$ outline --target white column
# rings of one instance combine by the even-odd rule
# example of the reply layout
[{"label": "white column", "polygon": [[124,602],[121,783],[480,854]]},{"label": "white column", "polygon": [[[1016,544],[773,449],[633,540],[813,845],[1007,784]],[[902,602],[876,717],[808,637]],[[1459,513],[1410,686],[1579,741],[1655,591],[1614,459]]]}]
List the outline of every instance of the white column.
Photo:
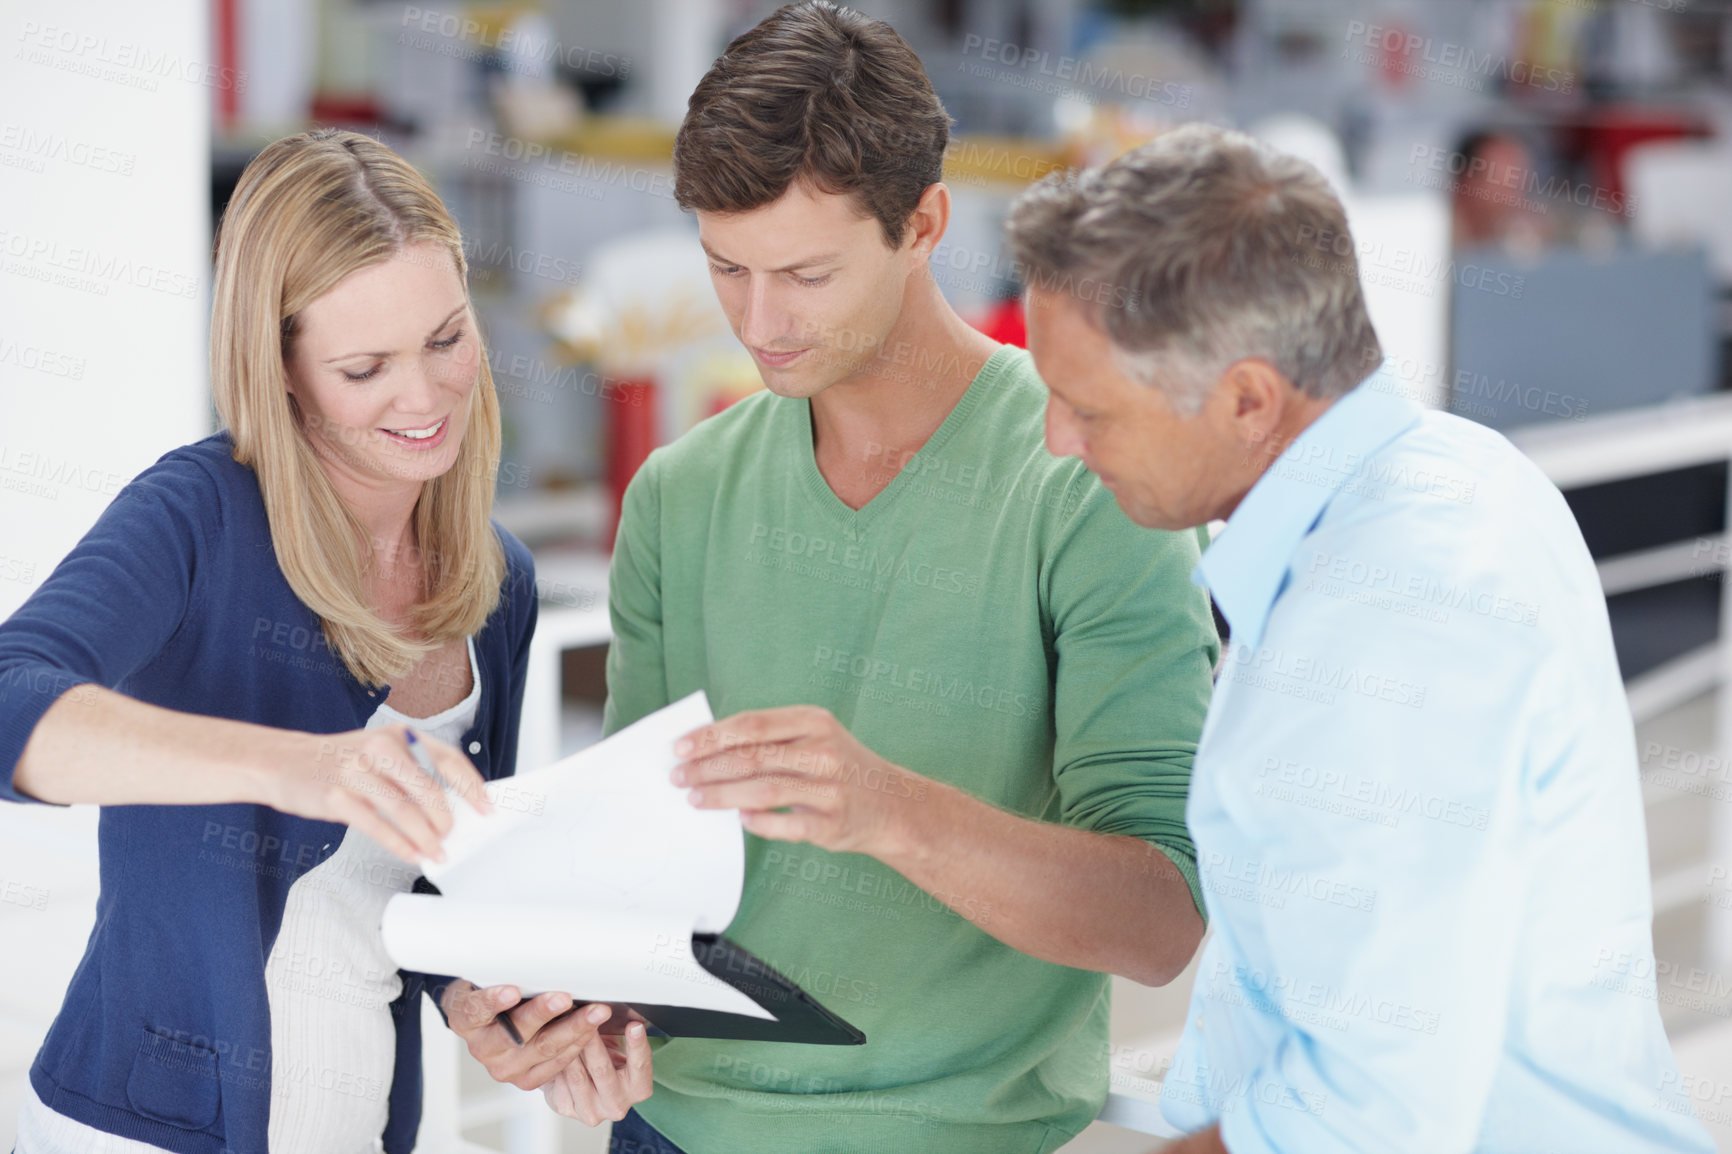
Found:
[{"label": "white column", "polygon": [[667,124],[678,125],[684,118],[688,100],[694,88],[724,47],[725,14],[720,0],[651,0],[651,42],[653,55],[650,62],[651,114]]},{"label": "white column", "polygon": [[210,54],[206,2],[94,0],[79,4],[0,0],[0,294],[0,599],[0,619],[14,611],[80,537],[123,484],[163,453],[208,431],[209,127],[215,87],[227,81]]}]

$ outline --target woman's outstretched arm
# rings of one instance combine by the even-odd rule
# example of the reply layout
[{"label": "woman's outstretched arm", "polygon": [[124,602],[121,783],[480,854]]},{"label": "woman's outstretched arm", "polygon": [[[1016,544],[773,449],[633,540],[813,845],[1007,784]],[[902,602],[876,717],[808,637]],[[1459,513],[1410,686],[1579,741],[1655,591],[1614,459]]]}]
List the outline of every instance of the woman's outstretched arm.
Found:
[{"label": "woman's outstretched arm", "polygon": [[[320,735],[174,711],[141,702],[93,684],[81,684],[61,694],[38,720],[13,771],[13,788],[22,795],[52,804],[185,804],[258,803],[301,816],[355,826],[409,862],[442,856],[438,843],[452,825],[446,794],[421,771],[408,749],[403,725]],[[424,735],[418,735],[440,775],[477,809],[489,808],[480,774],[459,750]]]}]

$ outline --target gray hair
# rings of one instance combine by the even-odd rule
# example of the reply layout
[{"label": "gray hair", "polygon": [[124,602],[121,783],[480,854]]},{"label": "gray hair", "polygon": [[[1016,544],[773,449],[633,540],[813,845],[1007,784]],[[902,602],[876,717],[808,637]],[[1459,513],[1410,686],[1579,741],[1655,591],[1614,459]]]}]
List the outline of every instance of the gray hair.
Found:
[{"label": "gray hair", "polygon": [[1316,168],[1243,135],[1201,123],[1183,126],[1101,167],[1050,176],[1017,197],[1005,227],[1011,256],[1025,285],[1074,296],[1107,336],[1127,377],[1165,389],[1179,413],[1195,413],[1222,372],[1237,359],[1264,358],[1299,389],[1316,398],[1335,398],[1354,388],[1383,357],[1365,306],[1352,242],[1340,202]]}]

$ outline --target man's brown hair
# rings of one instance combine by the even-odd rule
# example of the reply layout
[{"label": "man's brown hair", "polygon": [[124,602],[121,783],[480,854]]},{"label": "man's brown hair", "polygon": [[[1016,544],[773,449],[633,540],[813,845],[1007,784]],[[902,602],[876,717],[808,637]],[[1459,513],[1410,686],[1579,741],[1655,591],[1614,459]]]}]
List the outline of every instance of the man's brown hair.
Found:
[{"label": "man's brown hair", "polygon": [[877,219],[888,246],[899,247],[907,220],[927,187],[941,180],[950,122],[916,54],[887,23],[822,0],[786,5],[732,41],[693,91],[674,149],[675,197],[682,209],[726,213],[749,211],[776,201],[797,181],[805,181],[819,191],[853,196],[862,212]]}]

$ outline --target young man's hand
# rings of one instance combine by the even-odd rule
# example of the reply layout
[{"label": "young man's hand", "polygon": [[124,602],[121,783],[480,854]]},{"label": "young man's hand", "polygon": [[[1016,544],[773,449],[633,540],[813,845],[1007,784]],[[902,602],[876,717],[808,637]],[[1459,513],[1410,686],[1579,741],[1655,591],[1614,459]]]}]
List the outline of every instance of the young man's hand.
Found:
[{"label": "young man's hand", "polygon": [[691,787],[690,801],[701,808],[740,809],[745,829],[765,838],[810,843],[831,851],[883,855],[901,841],[908,817],[940,787],[936,782],[890,763],[862,745],[828,710],[814,706],[793,706],[740,713],[693,731],[675,745],[675,754],[686,759],[673,773],[675,784]]},{"label": "young man's hand", "polygon": [[605,1035],[592,1038],[583,1048],[578,1059],[571,1062],[542,1087],[545,1100],[557,1113],[595,1127],[604,1121],[621,1121],[634,1105],[650,1097],[653,1089],[652,1054],[644,1024],[634,1021],[625,1027],[624,1035]]},{"label": "young man's hand", "polygon": [[[494,1079],[527,1090],[541,1088],[597,1041],[602,1023],[613,1014],[606,1004],[593,1004],[573,1014],[571,996],[556,992],[543,993],[521,1004],[519,992],[514,986],[477,987],[460,979],[446,989],[441,1002],[452,1030],[465,1040],[472,1056],[482,1063]],[[507,1011],[523,1042],[519,1045],[495,1019],[500,1012]]]}]

